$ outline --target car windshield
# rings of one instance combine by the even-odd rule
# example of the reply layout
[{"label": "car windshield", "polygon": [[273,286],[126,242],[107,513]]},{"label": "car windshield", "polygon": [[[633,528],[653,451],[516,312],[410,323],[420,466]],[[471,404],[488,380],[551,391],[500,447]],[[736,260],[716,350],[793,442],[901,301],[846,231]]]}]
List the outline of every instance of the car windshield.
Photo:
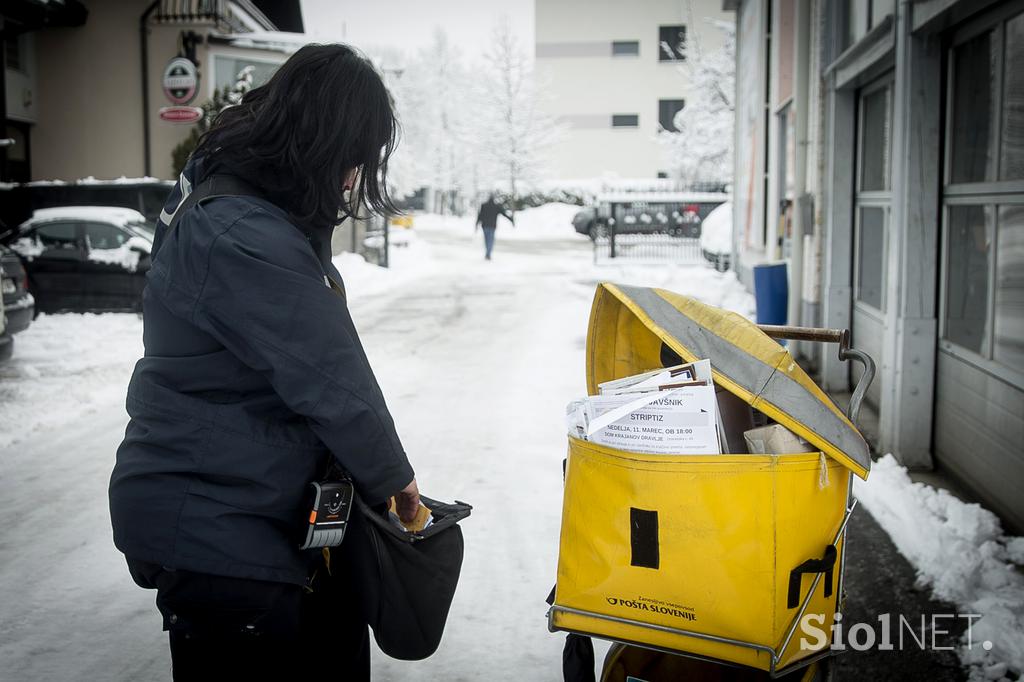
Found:
[{"label": "car windshield", "polygon": [[134,221],[130,221],[124,225],[132,232],[150,241],[155,240],[155,230],[148,222]]}]

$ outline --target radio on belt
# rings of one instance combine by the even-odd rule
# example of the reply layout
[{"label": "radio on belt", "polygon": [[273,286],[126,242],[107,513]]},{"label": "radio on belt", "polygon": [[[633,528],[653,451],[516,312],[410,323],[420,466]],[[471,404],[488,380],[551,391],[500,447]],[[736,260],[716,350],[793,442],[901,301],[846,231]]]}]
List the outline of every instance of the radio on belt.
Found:
[{"label": "radio on belt", "polygon": [[335,547],[341,544],[344,537],[352,505],[354,490],[352,482],[348,480],[326,480],[311,483],[314,492],[311,512],[309,516],[306,538],[300,549]]}]

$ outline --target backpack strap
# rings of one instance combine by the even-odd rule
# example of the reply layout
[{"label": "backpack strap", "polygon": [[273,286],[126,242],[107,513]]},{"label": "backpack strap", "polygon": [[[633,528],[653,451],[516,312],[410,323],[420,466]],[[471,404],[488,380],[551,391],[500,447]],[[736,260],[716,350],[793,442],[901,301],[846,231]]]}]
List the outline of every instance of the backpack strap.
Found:
[{"label": "backpack strap", "polygon": [[[187,194],[174,211],[165,230],[158,230],[152,249],[152,256],[156,255],[164,238],[176,227],[182,215],[195,206],[216,198],[236,196],[246,196],[262,198],[262,193],[238,176],[226,174],[215,174],[209,176]],[[347,299],[344,285],[331,279],[320,265],[324,280],[324,284],[340,295],[343,299]],[[314,250],[313,256],[320,264],[319,257]]]}]

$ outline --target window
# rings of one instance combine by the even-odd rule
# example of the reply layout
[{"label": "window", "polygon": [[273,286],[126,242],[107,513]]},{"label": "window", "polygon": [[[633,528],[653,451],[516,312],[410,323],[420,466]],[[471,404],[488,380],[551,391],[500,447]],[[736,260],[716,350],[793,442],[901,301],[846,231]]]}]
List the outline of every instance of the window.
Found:
[{"label": "window", "polygon": [[20,72],[23,68],[21,44],[18,36],[10,36],[3,40],[5,53],[6,67]]},{"label": "window", "polygon": [[1006,63],[1013,66],[1004,70],[1004,76],[1002,104],[1002,120],[1000,140],[1000,180],[1017,180],[1024,179],[1024,72],[1021,68],[1024,63],[1024,15],[1019,15],[1006,23]]},{"label": "window", "polygon": [[152,241],[155,239],[155,227],[151,224],[147,222],[128,222],[126,226],[130,231],[138,235],[140,235]]},{"label": "window", "polygon": [[218,90],[226,86],[233,86],[238,80],[238,75],[247,66],[253,66],[253,87],[258,87],[266,83],[280,66],[280,63],[246,58],[239,58],[220,55],[214,55],[214,88]]},{"label": "window", "polygon": [[659,124],[661,130],[673,132],[678,132],[675,122],[675,115],[684,108],[685,101],[681,99],[663,99],[659,101]]},{"label": "window", "polygon": [[658,53],[659,57],[659,61],[681,61],[685,59],[685,50],[686,28],[684,25],[670,25],[668,26],[659,26],[659,33],[658,35],[659,47]]},{"label": "window", "polygon": [[119,228],[113,225],[102,223],[87,223],[85,226],[85,232],[86,242],[90,250],[108,250],[117,249],[123,245],[128,239],[129,235]]},{"label": "window", "polygon": [[997,241],[998,247],[995,261],[994,322],[994,338],[993,357],[996,362],[1015,368],[1024,369],[1024,205],[1000,207]]},{"label": "window", "polygon": [[1024,167],[1024,94],[1024,14],[1010,15],[1005,11],[1000,18],[991,18],[985,23],[969,25],[954,36],[949,53],[947,93],[946,164],[943,197],[943,246],[941,282],[941,348],[990,371],[1006,375],[1005,367],[1024,374]]},{"label": "window", "polygon": [[856,299],[880,311],[884,310],[883,299],[885,275],[886,232],[885,228],[886,212],[885,208],[877,206],[864,206],[859,209],[857,236],[857,248]]},{"label": "window", "polygon": [[951,105],[952,130],[951,149],[951,183],[983,182],[995,179],[995,145],[997,84],[995,76],[996,58],[993,53],[995,37],[993,31],[989,31],[953,49],[953,80],[956,86]]},{"label": "window", "polygon": [[984,206],[954,206],[949,209],[947,221],[946,294],[946,338],[965,348],[981,354],[984,350],[984,331],[988,324],[988,311],[990,256],[993,233],[993,213]]},{"label": "window", "polygon": [[854,261],[854,298],[857,310],[876,316],[886,311],[888,224],[892,200],[890,181],[892,100],[893,77],[888,75],[862,89],[858,95],[857,155],[854,233],[855,244]]},{"label": "window", "polygon": [[864,96],[862,100],[862,143],[860,177],[860,191],[884,191],[890,189],[889,168],[890,131],[890,115],[889,88],[884,88]]},{"label": "window", "polygon": [[40,227],[36,230],[36,234],[45,250],[72,250],[78,248],[77,231],[77,225],[74,223],[50,223]]},{"label": "window", "polygon": [[620,127],[635,128],[639,126],[639,118],[638,114],[612,114],[612,127]]},{"label": "window", "polygon": [[639,41],[612,41],[612,56],[639,56]]}]

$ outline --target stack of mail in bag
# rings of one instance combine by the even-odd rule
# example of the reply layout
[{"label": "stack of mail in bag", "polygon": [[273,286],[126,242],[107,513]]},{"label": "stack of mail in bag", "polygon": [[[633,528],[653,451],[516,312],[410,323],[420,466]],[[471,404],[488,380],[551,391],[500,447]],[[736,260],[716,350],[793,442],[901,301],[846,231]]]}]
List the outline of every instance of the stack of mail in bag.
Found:
[{"label": "stack of mail in bag", "polygon": [[618,449],[647,454],[718,454],[722,452],[720,436],[721,424],[710,362],[702,361],[652,371],[599,384],[599,394],[570,403],[567,409],[567,422],[570,435]]}]

